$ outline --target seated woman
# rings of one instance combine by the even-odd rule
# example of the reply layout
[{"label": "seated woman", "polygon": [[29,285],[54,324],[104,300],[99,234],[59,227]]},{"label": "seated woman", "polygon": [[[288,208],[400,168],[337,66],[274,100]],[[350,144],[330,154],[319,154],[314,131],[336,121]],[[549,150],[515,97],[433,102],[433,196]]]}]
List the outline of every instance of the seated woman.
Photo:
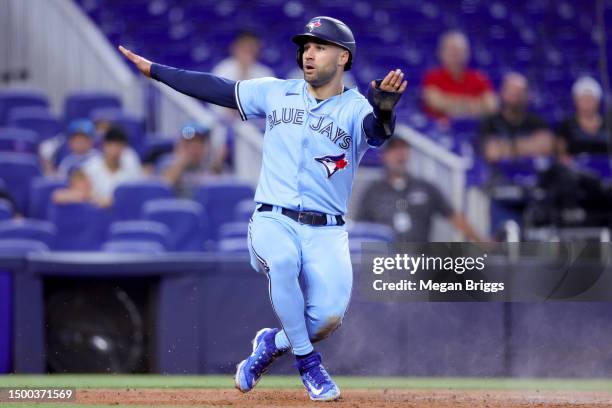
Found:
[{"label": "seated woman", "polygon": [[108,207],[112,204],[112,200],[100,198],[95,196],[91,182],[86,174],[80,169],[75,169],[70,173],[69,180],[69,185],[65,188],[55,190],[52,196],[52,201],[56,204],[89,203],[101,207]]},{"label": "seated woman", "polygon": [[609,142],[606,130],[606,119],[600,112],[602,89],[596,80],[590,77],[581,77],[573,85],[572,92],[576,110],[575,114],[561,122],[556,130],[558,137],[557,148],[558,154],[564,162],[571,160],[571,156],[582,153],[597,154],[608,154]]}]

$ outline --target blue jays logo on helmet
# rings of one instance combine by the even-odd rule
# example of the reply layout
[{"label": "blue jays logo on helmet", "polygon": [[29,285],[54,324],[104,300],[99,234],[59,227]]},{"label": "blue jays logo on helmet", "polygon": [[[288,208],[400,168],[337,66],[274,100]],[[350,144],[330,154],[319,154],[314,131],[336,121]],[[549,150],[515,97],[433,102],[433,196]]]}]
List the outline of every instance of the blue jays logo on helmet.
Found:
[{"label": "blue jays logo on helmet", "polygon": [[344,153],[340,155],[331,156],[333,155],[328,155],[321,157],[316,157],[315,160],[323,165],[326,170],[328,179],[338,171],[343,169],[347,167],[349,163],[346,159],[346,154]]},{"label": "blue jays logo on helmet", "polygon": [[310,21],[306,26],[308,28],[309,32],[311,32],[316,28],[321,26],[320,18],[319,20],[318,18]]}]

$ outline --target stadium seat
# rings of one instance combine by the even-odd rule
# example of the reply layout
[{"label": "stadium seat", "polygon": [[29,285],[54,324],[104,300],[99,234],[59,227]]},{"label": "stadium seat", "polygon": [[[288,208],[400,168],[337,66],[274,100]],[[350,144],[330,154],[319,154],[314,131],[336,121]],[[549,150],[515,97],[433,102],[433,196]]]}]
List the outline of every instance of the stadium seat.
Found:
[{"label": "stadium seat", "polygon": [[221,252],[228,253],[249,253],[248,240],[246,236],[244,237],[226,238],[220,239],[217,246],[217,250]]},{"label": "stadium seat", "polygon": [[390,243],[394,241],[394,233],[392,228],[386,225],[366,222],[349,222],[347,225],[347,230],[349,237],[349,248],[351,252],[361,252],[363,249],[361,244],[368,243]]},{"label": "stadium seat", "polygon": [[57,229],[57,237],[53,245],[53,249],[58,250],[91,251],[100,249],[102,244],[105,240],[110,222],[110,212],[106,209],[99,208],[89,204],[51,204],[49,210],[49,220],[54,223]]},{"label": "stadium seat", "polygon": [[67,184],[67,179],[62,179],[43,177],[36,177],[31,182],[28,209],[26,213],[28,217],[36,219],[47,219],[48,208],[54,190],[65,187]]},{"label": "stadium seat", "polygon": [[100,108],[121,108],[121,100],[114,94],[103,91],[78,91],[68,95],[65,101],[64,112],[64,122],[67,123],[74,119],[84,118],[88,118],[93,110]]},{"label": "stadium seat", "polygon": [[224,223],[219,230],[219,238],[217,248],[219,251],[226,252],[248,252],[248,232],[249,222],[234,222]]},{"label": "stadium seat", "polygon": [[111,224],[109,231],[109,241],[146,241],[157,242],[165,248],[167,249],[170,232],[167,226],[164,224],[157,222],[141,220],[136,220],[132,221],[122,221]]},{"label": "stadium seat", "polygon": [[234,210],[234,221],[238,222],[243,221],[241,222],[249,221],[256,207],[256,204],[251,197],[250,199],[246,199],[239,202],[235,205]]},{"label": "stadium seat", "polygon": [[151,180],[135,181],[121,184],[115,190],[114,195],[113,214],[115,220],[131,220],[140,218],[142,211],[142,206],[146,201],[156,199],[173,198],[174,194],[171,188],[165,183],[156,179],[149,179]]},{"label": "stadium seat", "polygon": [[49,247],[43,242],[35,240],[25,239],[0,239],[0,254],[7,254],[14,255],[25,254],[29,252],[35,252],[48,251]]},{"label": "stadium seat", "polygon": [[48,99],[43,93],[31,90],[13,90],[8,89],[0,91],[0,126],[3,126],[7,124],[9,112],[12,109],[19,107],[48,107]]},{"label": "stadium seat", "polygon": [[12,220],[0,221],[0,239],[29,239],[44,242],[47,246],[51,247],[57,234],[57,229],[51,222],[32,219],[10,219]]},{"label": "stadium seat", "polygon": [[26,213],[29,196],[30,183],[33,178],[40,176],[40,171],[38,157],[34,155],[19,153],[4,153],[0,152],[0,178],[4,180],[7,188],[15,202],[18,210],[22,213]]},{"label": "stadium seat", "polygon": [[62,127],[61,123],[46,107],[20,107],[18,108],[11,109],[7,125],[9,126],[32,130],[39,136],[39,140],[45,140],[55,136],[62,131]]},{"label": "stadium seat", "polygon": [[143,158],[158,154],[172,153],[174,146],[175,142],[175,138],[167,136],[155,134],[147,134],[145,140],[145,145],[143,153]]},{"label": "stadium seat", "polygon": [[219,232],[219,239],[230,238],[246,237],[248,234],[248,230],[249,222],[228,222],[230,223],[225,223],[220,227]]},{"label": "stadium seat", "polygon": [[7,200],[3,199],[0,199],[0,221],[11,219],[13,216],[13,211],[11,203]]},{"label": "stadium seat", "polygon": [[372,240],[370,241],[391,242],[394,240],[394,233],[392,228],[383,224],[364,222],[349,222],[347,226],[347,231],[351,240],[352,239],[365,241]]},{"label": "stadium seat", "polygon": [[209,225],[212,237],[216,240],[221,224],[232,221],[234,216],[233,210],[238,203],[246,199],[252,199],[254,195],[253,189],[250,185],[230,180],[220,180],[216,181],[208,182],[197,187],[194,196],[196,201],[202,204],[209,220]]},{"label": "stadium seat", "polygon": [[130,240],[126,241],[120,240],[112,240],[105,242],[102,246],[102,250],[106,252],[142,253],[162,253],[166,251],[165,247],[159,243],[160,242],[143,240],[144,241]]},{"label": "stadium seat", "polygon": [[208,237],[206,233],[204,218],[204,214],[202,205],[194,201],[185,199],[158,199],[147,201],[143,207],[143,218],[147,220],[160,222],[166,225],[170,231],[169,240],[169,249],[175,251],[203,251]]},{"label": "stadium seat", "polygon": [[38,150],[39,137],[35,132],[31,130],[12,127],[2,127],[0,130],[0,152],[11,152],[20,153],[37,154]]}]

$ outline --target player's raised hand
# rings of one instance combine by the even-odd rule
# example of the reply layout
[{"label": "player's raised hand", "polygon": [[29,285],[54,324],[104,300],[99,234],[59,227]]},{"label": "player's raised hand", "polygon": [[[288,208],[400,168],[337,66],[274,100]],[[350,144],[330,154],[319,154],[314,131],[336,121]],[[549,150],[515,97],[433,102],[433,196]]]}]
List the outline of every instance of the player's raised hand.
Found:
[{"label": "player's raised hand", "polygon": [[122,46],[118,46],[119,50],[124,54],[124,56],[134,64],[138,70],[146,76],[149,77],[151,76],[151,68],[152,62],[136,54]]},{"label": "player's raised hand", "polygon": [[399,69],[389,72],[383,80],[372,81],[368,96],[369,101],[375,106],[382,110],[391,111],[397,103],[407,86],[407,81],[403,79],[405,74]]},{"label": "player's raised hand", "polygon": [[[382,90],[388,92],[395,92],[400,94],[404,92],[407,86],[407,81],[403,80],[404,76],[403,72],[399,69],[393,70],[395,71],[390,71],[377,87]],[[376,88],[376,81],[372,81],[372,86]]]}]

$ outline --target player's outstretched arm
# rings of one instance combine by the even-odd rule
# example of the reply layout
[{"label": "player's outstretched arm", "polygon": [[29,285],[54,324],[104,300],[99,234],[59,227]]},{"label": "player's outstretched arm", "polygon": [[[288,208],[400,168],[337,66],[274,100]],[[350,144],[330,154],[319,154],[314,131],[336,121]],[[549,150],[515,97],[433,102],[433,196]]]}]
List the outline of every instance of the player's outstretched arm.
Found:
[{"label": "player's outstretched arm", "polygon": [[237,109],[237,105],[234,93],[236,82],[231,80],[219,77],[209,73],[183,70],[151,62],[144,58],[121,46],[118,48],[126,57],[130,61],[135,65],[138,70],[146,76],[164,83],[179,92],[220,106]]},{"label": "player's outstretched arm", "polygon": [[368,92],[368,100],[373,108],[373,113],[365,117],[363,125],[368,143],[373,146],[379,146],[392,136],[395,128],[395,114],[393,110],[407,86],[407,81],[403,79],[404,75],[400,69],[389,72],[383,80],[373,81],[370,85]]}]

